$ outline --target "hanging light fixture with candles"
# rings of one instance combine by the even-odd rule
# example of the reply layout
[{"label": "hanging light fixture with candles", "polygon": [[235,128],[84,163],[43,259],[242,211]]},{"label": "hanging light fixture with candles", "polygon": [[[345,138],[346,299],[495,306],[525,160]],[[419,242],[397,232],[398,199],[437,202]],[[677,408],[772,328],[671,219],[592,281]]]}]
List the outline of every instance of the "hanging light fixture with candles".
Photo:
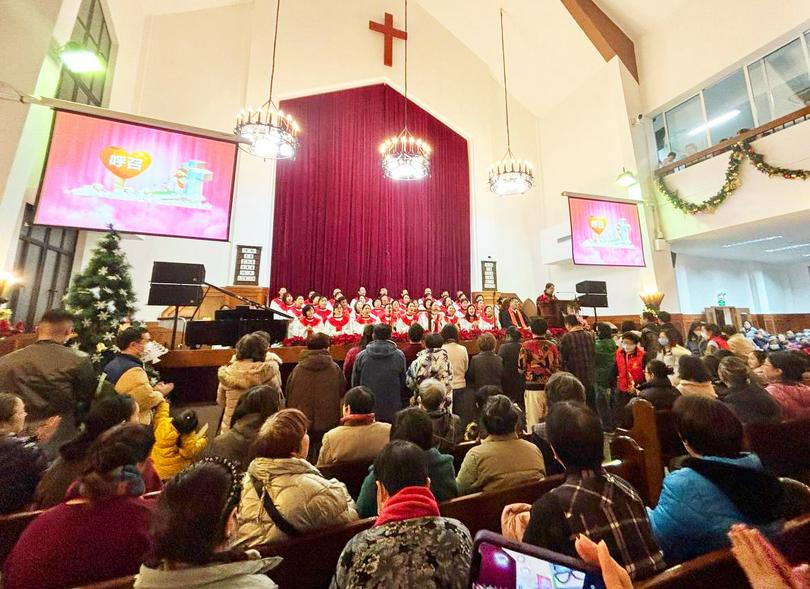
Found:
[{"label": "hanging light fixture with candles", "polygon": [[511,140],[509,114],[504,32],[503,19],[504,12],[502,7],[500,13],[500,23],[504,92],[507,145],[507,151],[504,157],[490,166],[489,173],[489,185],[491,191],[501,196],[511,196],[524,194],[530,190],[534,183],[534,170],[532,164],[526,160],[522,160],[515,157],[511,149]]},{"label": "hanging light fixture with candles", "polygon": [[616,183],[621,186],[628,188],[637,184],[638,184],[638,180],[634,174],[623,167],[622,172],[618,175],[616,179]]},{"label": "hanging light fixture with candles", "polygon": [[275,65],[281,0],[277,0],[269,94],[268,100],[258,109],[244,109],[238,113],[234,134],[248,140],[249,144],[240,144],[244,150],[253,155],[267,159],[294,159],[298,144],[299,126],[290,114],[281,112],[273,101],[273,88],[275,72]]},{"label": "hanging light fixture with candles", "polygon": [[414,136],[408,129],[408,6],[408,0],[405,0],[405,46],[404,67],[405,71],[404,98],[404,126],[398,135],[386,139],[381,143],[379,150],[382,160],[383,173],[387,177],[394,180],[420,180],[430,175],[430,158],[432,150],[429,144],[420,138]]}]

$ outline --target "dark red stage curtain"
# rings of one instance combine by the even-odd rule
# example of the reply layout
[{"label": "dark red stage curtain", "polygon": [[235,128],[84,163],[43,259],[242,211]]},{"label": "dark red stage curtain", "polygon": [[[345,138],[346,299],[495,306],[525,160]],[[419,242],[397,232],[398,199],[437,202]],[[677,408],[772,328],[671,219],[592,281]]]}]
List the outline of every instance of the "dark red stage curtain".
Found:
[{"label": "dark red stage curtain", "polygon": [[330,295],[333,288],[341,288],[347,295],[363,285],[372,293],[384,286],[397,295],[402,287],[420,293],[425,288],[468,291],[470,284],[470,199],[468,149],[466,140],[412,102],[409,107],[409,129],[433,147],[431,176],[421,181],[392,181],[383,176],[378,148],[384,138],[398,133],[403,125],[404,98],[387,85],[375,85],[285,101],[280,105],[283,111],[292,113],[301,126],[300,145],[296,160],[279,162],[277,168],[271,268],[271,287],[274,291],[282,286],[297,294],[313,289]]}]

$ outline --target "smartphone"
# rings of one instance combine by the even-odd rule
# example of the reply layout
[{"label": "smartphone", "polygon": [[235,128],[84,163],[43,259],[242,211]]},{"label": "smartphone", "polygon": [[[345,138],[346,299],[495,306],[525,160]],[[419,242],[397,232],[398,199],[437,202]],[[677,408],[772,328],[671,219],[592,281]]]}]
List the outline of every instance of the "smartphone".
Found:
[{"label": "smartphone", "polygon": [[469,586],[475,589],[488,589],[494,587],[501,589],[606,589],[599,569],[580,560],[531,545],[512,542],[500,535],[487,531],[481,531],[475,536]]}]

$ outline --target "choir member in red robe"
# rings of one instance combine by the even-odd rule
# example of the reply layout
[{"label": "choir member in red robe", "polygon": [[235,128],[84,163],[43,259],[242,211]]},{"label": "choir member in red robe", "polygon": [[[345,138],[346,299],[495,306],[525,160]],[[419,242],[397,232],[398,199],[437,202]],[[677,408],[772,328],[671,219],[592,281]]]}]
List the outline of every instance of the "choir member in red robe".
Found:
[{"label": "choir member in red robe", "polygon": [[381,300],[386,297],[389,297],[388,289],[384,287],[379,288],[379,292],[378,296]]},{"label": "choir member in red robe", "polygon": [[336,288],[334,289],[333,290],[332,297],[329,302],[330,302],[330,305],[334,308],[336,302],[339,298],[343,296],[342,293],[341,289],[337,288]]},{"label": "choir member in red robe", "polygon": [[314,306],[315,302],[314,299],[317,294],[317,292],[313,290],[312,290],[310,291],[309,291],[305,300],[305,304],[313,304]]},{"label": "choir member in red robe", "polygon": [[499,327],[497,315],[495,313],[493,306],[489,305],[484,308],[484,312],[482,316],[479,316],[479,329],[483,331],[494,330]]},{"label": "choir member in red robe", "polygon": [[412,324],[421,322],[417,304],[415,301],[410,301],[404,314],[401,314],[398,321],[396,331],[402,333],[407,333]]},{"label": "choir member in red robe", "polygon": [[459,321],[459,329],[465,331],[476,329],[481,329],[479,322],[479,317],[475,305],[470,304],[466,308],[465,314]]},{"label": "choir member in red robe", "polygon": [[290,337],[300,337],[307,339],[315,333],[323,331],[323,321],[315,313],[314,308],[310,305],[304,305],[302,312],[302,316],[290,324]]},{"label": "choir member in red robe", "polygon": [[334,307],[331,315],[326,321],[324,325],[324,332],[331,337],[344,334],[353,333],[353,328],[351,319],[348,315],[344,315],[343,308],[339,305]]}]

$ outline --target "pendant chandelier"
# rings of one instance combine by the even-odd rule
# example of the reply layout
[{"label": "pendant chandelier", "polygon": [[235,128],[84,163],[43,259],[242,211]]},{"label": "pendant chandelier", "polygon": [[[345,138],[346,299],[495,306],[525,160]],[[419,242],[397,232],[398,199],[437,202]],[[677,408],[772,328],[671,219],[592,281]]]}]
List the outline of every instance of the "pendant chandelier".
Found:
[{"label": "pendant chandelier", "polygon": [[404,99],[404,126],[400,133],[384,140],[379,148],[382,159],[382,164],[384,175],[392,180],[419,180],[428,176],[430,172],[430,162],[431,148],[425,141],[413,135],[408,128],[408,0],[405,0],[405,47],[404,66],[405,70]]},{"label": "pendant chandelier", "polygon": [[283,113],[272,100],[275,71],[275,64],[281,0],[277,0],[277,5],[273,43],[273,50],[269,94],[268,100],[258,109],[244,109],[238,112],[234,134],[248,140],[249,144],[239,144],[243,149],[253,155],[267,159],[281,160],[294,158],[297,151],[299,127],[291,115]]},{"label": "pendant chandelier", "polygon": [[511,141],[508,102],[508,96],[505,49],[503,18],[503,8],[500,12],[500,25],[502,52],[502,57],[507,143],[507,151],[504,157],[490,166],[489,173],[489,185],[491,191],[501,196],[508,196],[521,195],[529,191],[534,183],[534,170],[532,164],[526,160],[521,160],[515,157],[511,149]]}]

